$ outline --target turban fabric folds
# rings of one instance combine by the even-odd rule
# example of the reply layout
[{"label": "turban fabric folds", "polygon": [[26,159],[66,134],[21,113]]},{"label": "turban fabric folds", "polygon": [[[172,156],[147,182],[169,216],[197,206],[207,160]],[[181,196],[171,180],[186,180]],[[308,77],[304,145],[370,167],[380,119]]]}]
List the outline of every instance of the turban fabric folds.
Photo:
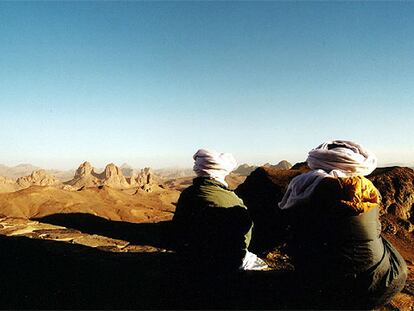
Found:
[{"label": "turban fabric folds", "polygon": [[360,145],[350,141],[342,140],[335,140],[326,142],[311,150],[308,154],[307,162],[312,171],[307,173],[302,174],[292,179],[282,200],[278,205],[282,209],[287,209],[307,201],[310,197],[316,187],[323,178],[328,177],[342,177],[365,176],[371,173],[377,166],[377,159],[374,154]]},{"label": "turban fabric folds", "polygon": [[225,179],[226,176],[237,167],[237,163],[232,154],[228,153],[219,153],[215,151],[211,151],[203,149],[200,149],[193,155],[194,163],[193,169],[197,176],[205,176],[210,177],[217,180],[227,186]]},{"label": "turban fabric folds", "polygon": [[321,169],[328,173],[332,171],[339,171],[348,176],[356,176],[360,175],[365,176],[371,173],[377,167],[377,159],[374,154],[360,145],[350,141],[336,140],[335,141],[325,142],[309,152],[307,160],[308,165],[312,170]]}]

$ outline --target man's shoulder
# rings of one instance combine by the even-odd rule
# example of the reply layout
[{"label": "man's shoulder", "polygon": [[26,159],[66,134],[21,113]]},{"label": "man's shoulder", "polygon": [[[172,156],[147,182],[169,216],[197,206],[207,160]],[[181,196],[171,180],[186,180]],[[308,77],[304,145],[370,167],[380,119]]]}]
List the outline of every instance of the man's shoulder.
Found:
[{"label": "man's shoulder", "polygon": [[223,207],[244,206],[243,201],[232,191],[223,186],[222,186],[215,182],[209,182],[209,180],[205,180],[204,182],[197,182],[183,190],[180,196],[181,200],[196,200],[200,203],[205,203],[210,206]]},{"label": "man's shoulder", "polygon": [[206,190],[204,194],[207,200],[211,201],[221,207],[223,207],[244,206],[242,199],[238,197],[234,191],[220,187],[216,186],[217,187],[210,187],[207,189],[203,189]]}]

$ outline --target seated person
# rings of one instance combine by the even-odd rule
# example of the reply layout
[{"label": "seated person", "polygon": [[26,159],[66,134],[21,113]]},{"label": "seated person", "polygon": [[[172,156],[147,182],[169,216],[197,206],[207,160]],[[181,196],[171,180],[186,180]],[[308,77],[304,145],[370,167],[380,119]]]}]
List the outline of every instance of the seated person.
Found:
[{"label": "seated person", "polygon": [[238,196],[228,188],[225,178],[230,172],[236,168],[237,163],[231,154],[221,153],[200,149],[192,156],[195,162],[193,168],[197,176],[193,181],[193,185],[184,190],[179,198],[173,220],[177,250],[184,254],[192,262],[204,268],[211,267],[217,270],[260,270],[268,267],[260,258],[247,250],[250,242],[252,227],[252,222],[246,207]]},{"label": "seated person", "polygon": [[290,244],[291,255],[294,261],[295,268],[300,275],[305,285],[313,288],[328,301],[329,307],[341,307],[372,308],[386,303],[404,287],[407,275],[407,268],[404,260],[398,252],[381,234],[378,205],[381,199],[380,194],[373,184],[365,177],[376,168],[377,162],[376,156],[358,144],[348,141],[339,140],[324,143],[309,152],[307,162],[312,171],[300,175],[292,179],[279,206],[291,220],[291,228],[293,239]]}]

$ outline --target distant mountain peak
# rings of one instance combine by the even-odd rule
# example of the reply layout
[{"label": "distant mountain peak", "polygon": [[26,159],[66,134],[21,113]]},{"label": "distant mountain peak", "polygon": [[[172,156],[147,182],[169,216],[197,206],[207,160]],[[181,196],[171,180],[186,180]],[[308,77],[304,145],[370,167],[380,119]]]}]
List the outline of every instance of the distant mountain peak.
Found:
[{"label": "distant mountain peak", "polygon": [[94,170],[90,162],[86,161],[79,166],[75,173],[74,179],[75,178],[81,178],[88,175],[92,174]]},{"label": "distant mountain peak", "polygon": [[21,168],[32,167],[36,167],[31,164],[27,163],[22,163],[17,165],[16,164],[15,168]]},{"label": "distant mountain peak", "polygon": [[134,171],[134,170],[131,166],[126,163],[123,163],[120,167],[120,169],[125,177],[131,177],[133,175]]}]

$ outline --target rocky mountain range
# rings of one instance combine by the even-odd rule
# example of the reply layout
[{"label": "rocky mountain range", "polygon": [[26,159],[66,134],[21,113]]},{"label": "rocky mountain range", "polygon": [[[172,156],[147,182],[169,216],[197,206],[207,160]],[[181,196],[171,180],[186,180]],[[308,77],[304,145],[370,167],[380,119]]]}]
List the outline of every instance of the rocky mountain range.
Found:
[{"label": "rocky mountain range", "polygon": [[[89,162],[83,162],[78,168],[71,179],[63,182],[47,171],[42,169],[36,169],[26,176],[19,177],[15,180],[4,176],[0,176],[0,192],[11,192],[27,188],[31,186],[51,186],[61,188],[67,190],[78,190],[82,188],[106,186],[117,189],[138,189],[149,192],[159,189],[158,178],[149,167],[140,170],[126,171],[127,167],[120,168],[112,163],[107,165],[101,173],[97,173]],[[19,174],[29,168],[34,168],[31,166],[24,166],[19,172]],[[125,178],[123,171],[133,174]]]},{"label": "rocky mountain range", "polygon": [[[89,162],[83,162],[76,171],[73,179],[64,183],[75,188],[106,186],[117,189],[124,189],[137,188],[149,192],[159,189],[159,186],[157,182],[157,178],[150,168],[146,168],[136,171],[131,170],[124,165],[123,168],[118,168],[115,164],[111,163],[107,165],[102,173],[96,173],[94,169]],[[131,175],[129,177],[125,177],[123,171],[125,171]]]},{"label": "rocky mountain range", "polygon": [[[21,164],[11,167],[0,164],[0,176],[12,180],[17,180],[18,178],[30,176],[34,171],[39,171],[41,170],[63,183],[73,182],[74,177],[77,174],[75,169],[65,170],[45,169],[29,164]],[[194,177],[195,175],[192,168],[187,168],[173,167],[171,168],[151,169],[152,174],[157,176],[160,181],[165,181],[187,177]],[[143,169],[137,169],[132,167],[126,163],[124,163],[118,167],[122,174],[126,179],[132,177],[136,179]],[[243,176],[247,176],[259,166],[246,164],[242,164],[232,173]],[[288,169],[292,166],[288,161],[284,160],[275,165],[268,163],[264,164],[265,167],[274,167],[280,169]],[[99,179],[106,178],[101,176],[109,173],[107,169],[113,170],[114,166],[110,168],[107,167],[103,168],[93,168],[94,172],[92,175],[100,175]],[[126,187],[126,185],[120,176],[119,183]],[[88,183],[94,183],[92,178]],[[4,181],[0,181],[0,184],[4,184]],[[97,185],[101,182],[96,181]]]},{"label": "rocky mountain range", "polygon": [[[106,186],[117,189],[141,189],[147,192],[157,190],[162,183],[169,187],[174,187],[179,183],[183,185],[188,185],[195,176],[192,168],[169,168],[153,170],[151,168],[135,169],[128,164],[124,163],[119,167],[112,163],[108,164],[103,170],[94,168],[90,163],[86,161],[75,170],[62,171],[56,170],[44,170],[30,164],[21,164],[14,167],[8,167],[4,165],[0,165],[0,192],[12,192],[27,188],[33,185],[42,186],[52,186],[59,187],[66,190],[76,190],[85,187],[93,187]],[[258,167],[243,163],[227,177],[230,187],[235,188],[244,181],[245,177]],[[284,160],[275,165],[267,163],[263,166],[278,169],[288,169],[292,166],[289,162]]]}]

